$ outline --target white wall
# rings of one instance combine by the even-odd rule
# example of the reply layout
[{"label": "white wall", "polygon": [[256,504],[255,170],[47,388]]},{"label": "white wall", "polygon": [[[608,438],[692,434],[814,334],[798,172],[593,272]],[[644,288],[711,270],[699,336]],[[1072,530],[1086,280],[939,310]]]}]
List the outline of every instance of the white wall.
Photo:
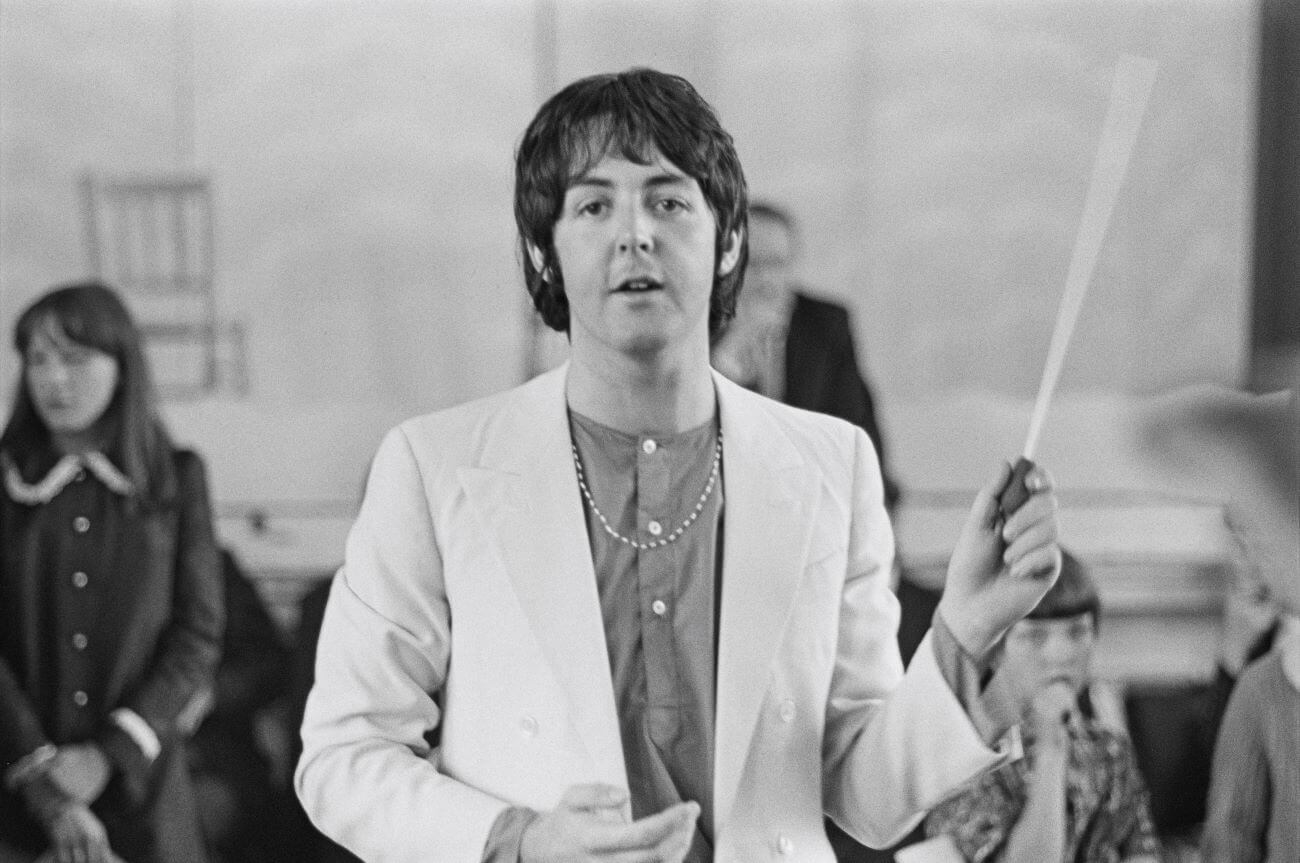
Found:
[{"label": "white wall", "polygon": [[[1244,367],[1256,12],[1250,2],[1030,2],[1026,0],[831,2],[565,2],[556,3],[557,81],[643,63],[687,74],[717,107],[736,138],[754,192],[786,200],[805,222],[807,282],[849,302],[904,482],[921,487],[961,486],[987,472],[984,442],[1005,415],[1027,410],[1043,358],[1098,137],[1114,61],[1125,50],[1157,58],[1161,73],[1062,384],[1065,403],[1085,404],[1100,391],[1124,400],[1190,381],[1236,382]],[[222,311],[249,331],[251,389],[246,397],[168,406],[177,434],[207,452],[222,500],[353,499],[364,463],[383,429],[401,416],[461,401],[515,383],[525,365],[527,321],[515,256],[510,196],[512,150],[552,73],[539,65],[535,3],[311,2],[228,0],[71,2],[8,0],[0,5],[0,325],[7,334],[20,307],[52,283],[85,275],[75,184],[81,170],[170,168],[191,129],[195,164],[211,171],[217,190],[218,287]],[[189,74],[194,82],[192,113],[176,113],[177,86]],[[982,427],[933,434],[935,414]],[[194,50],[177,52],[177,22],[191,21]],[[1057,471],[1087,481],[1089,452]],[[11,381],[15,357],[0,354],[0,380]],[[1085,438],[1090,414],[1069,408]],[[944,459],[932,458],[934,440],[951,442]]]}]

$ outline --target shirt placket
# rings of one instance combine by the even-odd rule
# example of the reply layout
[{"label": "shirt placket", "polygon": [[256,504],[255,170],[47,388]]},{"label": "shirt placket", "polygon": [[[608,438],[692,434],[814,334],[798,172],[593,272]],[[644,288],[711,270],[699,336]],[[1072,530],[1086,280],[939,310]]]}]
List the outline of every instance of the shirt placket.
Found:
[{"label": "shirt placket", "polygon": [[[651,738],[660,746],[669,745],[678,733],[679,725],[678,707],[677,652],[673,622],[678,598],[676,592],[678,557],[676,543],[640,550],[638,557],[638,580],[640,591],[643,655],[647,693],[647,723]],[[681,506],[672,494],[673,480],[670,471],[671,458],[668,450],[652,437],[638,440],[637,457],[637,528],[639,542],[650,543],[665,539],[674,526],[670,521]]]}]

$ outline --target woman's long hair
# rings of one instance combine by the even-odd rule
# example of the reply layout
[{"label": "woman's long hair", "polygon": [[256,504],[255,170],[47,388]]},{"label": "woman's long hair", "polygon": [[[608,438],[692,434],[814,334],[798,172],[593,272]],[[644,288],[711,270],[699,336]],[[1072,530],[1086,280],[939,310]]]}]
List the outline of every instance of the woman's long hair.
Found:
[{"label": "woman's long hair", "polygon": [[144,353],[140,332],[120,298],[113,290],[100,282],[83,282],[55,288],[38,299],[23,312],[15,325],[13,345],[22,359],[23,372],[18,381],[11,415],[0,437],[0,451],[9,455],[29,482],[41,479],[31,474],[43,463],[48,464],[54,447],[51,435],[35,408],[27,384],[26,366],[28,346],[37,332],[52,327],[72,341],[113,356],[118,364],[118,380],[114,395],[96,424],[103,437],[106,454],[134,484],[138,500],[149,508],[161,505],[173,498],[176,486],[171,442],[159,415],[151,376]]}]

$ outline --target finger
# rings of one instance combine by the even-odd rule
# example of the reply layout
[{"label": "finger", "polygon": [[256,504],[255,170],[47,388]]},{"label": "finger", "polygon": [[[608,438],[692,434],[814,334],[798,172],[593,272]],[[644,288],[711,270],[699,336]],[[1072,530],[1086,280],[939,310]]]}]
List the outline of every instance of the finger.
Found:
[{"label": "finger", "polygon": [[1057,530],[1054,520],[1044,520],[1030,526],[1019,534],[1006,548],[1003,554],[1003,562],[1013,569],[1018,561],[1036,549],[1055,545],[1057,541]]},{"label": "finger", "polygon": [[699,805],[693,801],[676,804],[660,812],[628,824],[604,825],[594,833],[589,849],[596,852],[607,852],[640,849],[653,849],[684,824],[693,826],[700,813]]},{"label": "finger", "polygon": [[1060,572],[1061,558],[1059,547],[1053,544],[1036,548],[1022,556],[1011,566],[1010,573],[1013,579],[1023,579],[1036,578],[1049,579],[1052,583]]},{"label": "finger", "polygon": [[97,830],[91,839],[90,844],[90,854],[89,863],[110,863],[111,859],[111,850],[108,844],[106,834],[101,830]]},{"label": "finger", "polygon": [[1018,535],[1035,524],[1044,521],[1055,522],[1059,506],[1055,493],[1048,490],[1033,493],[1008,519],[1002,529],[1003,542],[1013,543]]},{"label": "finger", "polygon": [[1028,491],[1032,494],[1040,492],[1048,492],[1054,490],[1055,483],[1051,473],[1037,463],[1025,477],[1025,484]]},{"label": "finger", "polygon": [[968,515],[968,526],[985,529],[993,527],[998,517],[998,499],[1011,473],[1011,465],[1007,462],[1000,462],[996,471],[978,491]]},{"label": "finger", "polygon": [[627,792],[619,787],[606,784],[592,783],[569,786],[562,796],[558,808],[587,812],[621,808],[627,800]]},{"label": "finger", "polygon": [[657,849],[659,859],[668,863],[681,863],[689,853],[696,830],[696,824],[692,821],[683,823],[681,829],[670,835],[662,841]]}]

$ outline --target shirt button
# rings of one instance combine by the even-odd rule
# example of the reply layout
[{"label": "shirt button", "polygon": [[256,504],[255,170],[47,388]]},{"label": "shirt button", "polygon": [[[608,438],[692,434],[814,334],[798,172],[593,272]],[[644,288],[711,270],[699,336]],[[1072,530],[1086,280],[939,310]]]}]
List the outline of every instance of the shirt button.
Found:
[{"label": "shirt button", "polygon": [[73,521],[73,528],[75,532],[82,534],[86,533],[90,527],[89,519],[83,516],[78,516]]},{"label": "shirt button", "polygon": [[524,715],[520,721],[520,727],[523,734],[527,737],[536,737],[539,730],[539,724],[535,717],[528,715]]},{"label": "shirt button", "polygon": [[642,442],[641,447],[644,453],[648,455],[655,453],[658,447],[657,442],[652,439],[647,439]]},{"label": "shirt button", "polygon": [[796,712],[796,708],[795,703],[791,700],[787,699],[781,703],[779,710],[780,719],[784,722],[789,723],[794,719]]},{"label": "shirt button", "polygon": [[84,589],[88,584],[89,579],[86,573],[81,571],[76,571],[72,577],[72,584],[78,589]]},{"label": "shirt button", "polygon": [[88,703],[88,696],[86,692],[78,690],[73,693],[72,700],[79,707],[85,707]]},{"label": "shirt button", "polygon": [[72,643],[74,648],[79,651],[83,651],[87,647],[88,639],[86,635],[82,633],[77,633],[72,636]]},{"label": "shirt button", "polygon": [[662,526],[658,521],[652,520],[647,525],[647,529],[650,534],[657,537],[661,534],[663,530]]},{"label": "shirt button", "polygon": [[783,855],[788,855],[792,853],[793,849],[793,842],[786,836],[781,834],[778,835],[776,843],[778,852]]},{"label": "shirt button", "polygon": [[666,613],[667,607],[666,603],[662,600],[655,600],[651,606],[653,613],[657,616],[662,616]]}]

